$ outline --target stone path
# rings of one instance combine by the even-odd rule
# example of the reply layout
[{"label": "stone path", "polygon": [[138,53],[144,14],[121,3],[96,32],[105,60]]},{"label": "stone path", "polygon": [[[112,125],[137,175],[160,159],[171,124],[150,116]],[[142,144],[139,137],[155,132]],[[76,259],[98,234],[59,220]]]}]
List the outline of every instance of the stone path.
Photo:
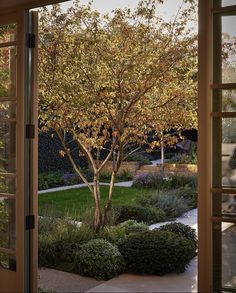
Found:
[{"label": "stone path", "polygon": [[39,269],[39,287],[44,290],[51,290],[55,292],[102,292],[106,293],[115,292],[183,292],[197,292],[197,258],[194,258],[191,262],[185,273],[181,274],[170,274],[163,276],[135,275],[136,274],[122,274],[117,277],[105,282],[98,281],[93,279],[74,274],[64,272],[46,268]]},{"label": "stone path", "polygon": [[[71,185],[67,186],[53,188],[45,190],[42,190],[38,191],[38,194],[43,194],[51,192],[56,192],[66,190],[81,188],[86,187],[86,184],[82,183],[82,184]],[[125,181],[123,182],[119,182],[115,183],[115,186],[126,187],[131,187],[133,182],[134,181]],[[107,186],[111,185],[109,184],[111,183],[102,183],[101,181],[100,185]],[[90,183],[91,185],[94,183]]]}]

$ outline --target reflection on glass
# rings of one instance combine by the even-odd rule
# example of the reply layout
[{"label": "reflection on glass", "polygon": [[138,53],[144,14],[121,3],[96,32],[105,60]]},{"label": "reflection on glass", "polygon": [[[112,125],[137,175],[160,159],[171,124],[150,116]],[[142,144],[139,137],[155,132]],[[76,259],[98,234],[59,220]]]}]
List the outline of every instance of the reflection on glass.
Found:
[{"label": "reflection on glass", "polygon": [[16,260],[14,256],[10,256],[2,253],[0,251],[0,270],[3,269],[7,270],[16,271]]},{"label": "reflection on glass", "polygon": [[227,216],[228,215],[236,215],[236,192],[235,190],[235,194],[222,194],[222,214]]},{"label": "reflection on glass", "polygon": [[10,24],[6,25],[1,25],[0,28],[0,43],[4,43],[13,41],[17,41],[16,40],[17,27],[16,24]]},{"label": "reflection on glass", "polygon": [[5,48],[0,48],[0,98],[7,97],[15,97],[16,95],[16,47],[3,47]]},{"label": "reflection on glass", "polygon": [[225,287],[236,288],[236,244],[235,246],[236,240],[236,226],[235,224],[227,223],[222,223],[222,287]]},{"label": "reflection on glass", "polygon": [[0,172],[5,173],[7,172],[14,173],[16,169],[16,123],[14,122],[1,122],[0,120]]},{"label": "reflection on glass", "polygon": [[223,186],[227,186],[236,187],[236,118],[223,118],[222,121],[222,184]]},{"label": "reflection on glass", "polygon": [[225,112],[235,112],[236,110],[236,90],[223,90],[222,93],[222,111]]},{"label": "reflection on glass", "polygon": [[217,2],[222,1],[222,7],[234,5],[236,5],[236,0],[216,0],[219,1]]},{"label": "reflection on glass", "polygon": [[0,119],[12,119],[16,118],[16,102],[0,102]]},{"label": "reflection on glass", "polygon": [[14,199],[4,198],[0,198],[0,247],[5,248],[15,249],[15,201]]},{"label": "reflection on glass", "polygon": [[232,15],[228,16],[222,16],[222,46],[223,50],[222,55],[222,82],[225,83],[235,83],[236,81],[236,47],[235,43],[236,33],[236,25],[235,27],[236,19],[236,15]]},{"label": "reflection on glass", "polygon": [[10,177],[3,175],[0,174],[0,193],[7,194],[5,193],[14,195],[16,191],[16,186],[15,179],[14,177]]}]

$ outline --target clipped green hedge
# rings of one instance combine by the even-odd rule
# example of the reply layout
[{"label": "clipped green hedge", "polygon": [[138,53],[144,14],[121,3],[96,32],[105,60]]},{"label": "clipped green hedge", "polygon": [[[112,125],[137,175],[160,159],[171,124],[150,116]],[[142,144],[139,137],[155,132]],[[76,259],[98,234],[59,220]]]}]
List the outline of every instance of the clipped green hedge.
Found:
[{"label": "clipped green hedge", "polygon": [[171,232],[161,231],[149,231],[144,233],[131,234],[125,239],[119,243],[119,249],[125,260],[127,271],[135,273],[148,274],[163,275],[172,272],[180,273],[184,272],[195,252],[195,247],[192,242],[184,237]]},{"label": "clipped green hedge", "polygon": [[160,209],[157,209],[149,207],[144,207],[136,205],[114,205],[113,207],[113,211],[115,215],[116,222],[119,223],[124,222],[128,220],[135,220],[138,222],[143,222],[147,224],[151,224],[164,221],[166,219],[166,215],[164,211]]},{"label": "clipped green hedge", "polygon": [[162,231],[166,231],[175,233],[184,237],[191,241],[192,241],[195,246],[196,249],[197,247],[197,237],[196,232],[194,229],[187,225],[185,225],[181,223],[175,222],[177,223],[171,223],[164,225],[157,229],[156,230]]},{"label": "clipped green hedge", "polygon": [[99,280],[108,280],[114,277],[123,271],[124,266],[123,258],[118,249],[118,248],[107,241],[102,239],[94,239],[85,244],[81,246],[79,252],[75,255],[74,266],[76,272],[82,275],[93,277]]}]

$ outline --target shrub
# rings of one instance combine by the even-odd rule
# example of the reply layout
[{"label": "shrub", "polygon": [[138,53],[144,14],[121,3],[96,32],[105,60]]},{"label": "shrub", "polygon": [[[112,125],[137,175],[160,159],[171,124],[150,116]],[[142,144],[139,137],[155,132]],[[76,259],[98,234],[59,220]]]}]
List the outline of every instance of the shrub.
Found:
[{"label": "shrub", "polygon": [[129,155],[128,156],[126,159],[126,161],[135,161],[140,163],[140,165],[152,164],[151,163],[151,162],[148,158],[141,154],[135,153],[133,153]]},{"label": "shrub", "polygon": [[195,248],[192,242],[184,237],[171,232],[161,231],[150,231],[142,233],[131,234],[119,244],[119,249],[125,260],[127,270],[130,272],[146,274],[150,274],[163,275],[172,272],[184,272],[195,251]]},{"label": "shrub", "polygon": [[197,207],[197,193],[196,189],[188,186],[183,186],[185,187],[181,187],[178,189],[174,190],[174,195],[180,198],[181,197],[185,199],[186,199],[187,202],[191,210],[192,209]]},{"label": "shrub", "polygon": [[166,218],[165,212],[162,210],[149,207],[144,207],[136,205],[115,205],[117,206],[113,206],[113,213],[115,213],[116,217],[116,222],[119,223],[124,222],[128,220],[135,220],[138,222],[143,222],[147,224],[151,224],[164,221]]},{"label": "shrub", "polygon": [[195,175],[183,175],[173,174],[167,179],[169,179],[170,185],[170,189],[175,189],[186,186],[197,189],[197,176]]},{"label": "shrub", "polygon": [[198,187],[197,186],[197,177],[193,175],[183,175],[173,174],[168,177],[164,177],[158,173],[150,173],[146,174],[142,174],[135,177],[133,183],[133,187],[141,188],[145,188],[164,189],[176,189],[181,187],[188,186],[194,188]]},{"label": "shrub", "polygon": [[[70,173],[68,172],[63,175],[64,186],[65,185],[73,185],[83,183],[82,179],[75,173]],[[92,174],[92,172],[88,169],[82,169],[82,172],[85,177],[88,181],[91,181],[93,177]]]},{"label": "shrub", "polygon": [[101,236],[103,238],[107,239],[109,242],[117,244],[116,243],[125,238],[132,233],[138,233],[148,231],[149,229],[148,225],[147,225],[144,223],[138,223],[137,221],[133,220],[128,220],[116,226],[113,226],[105,228],[105,231],[102,231]]},{"label": "shrub", "polygon": [[57,172],[49,172],[47,173],[43,173],[39,174],[38,180],[38,184],[39,190],[43,190],[56,187],[62,186],[64,185],[64,181],[61,174]]},{"label": "shrub", "polygon": [[149,195],[145,195],[141,196],[137,199],[137,203],[142,205],[143,206],[150,207],[162,210],[165,212],[167,218],[169,219],[173,219],[180,216],[191,209],[190,208],[191,201],[182,197],[179,197],[175,196],[175,191],[171,191],[161,192],[156,191],[152,193],[154,194]]},{"label": "shrub", "polygon": [[75,271],[81,274],[86,276],[93,277],[99,280],[108,280],[112,278],[118,274],[123,271],[123,260],[122,256],[117,248],[110,243],[105,240],[101,239],[94,239],[85,244],[81,246],[79,252],[76,254],[74,263]]},{"label": "shrub", "polygon": [[185,225],[181,223],[171,223],[164,225],[157,229],[157,230],[162,231],[166,231],[175,233],[180,235],[186,238],[191,241],[192,241],[195,246],[195,250],[197,247],[197,237],[196,233],[194,229],[187,225]]},{"label": "shrub", "polygon": [[61,219],[56,219],[50,217],[46,218],[39,218],[39,266],[57,266],[61,262],[70,262],[74,259],[74,254],[81,244],[83,244],[87,242],[95,237],[93,230],[87,225],[81,225],[79,228],[77,223],[66,217]]},{"label": "shrub", "polygon": [[[131,180],[133,179],[133,175],[131,174],[129,170],[122,170],[121,172],[116,175],[116,181],[126,181]],[[110,182],[111,176],[111,172],[107,171],[102,171],[104,172],[101,172],[100,176],[100,180],[103,181],[103,180],[108,181]]]}]

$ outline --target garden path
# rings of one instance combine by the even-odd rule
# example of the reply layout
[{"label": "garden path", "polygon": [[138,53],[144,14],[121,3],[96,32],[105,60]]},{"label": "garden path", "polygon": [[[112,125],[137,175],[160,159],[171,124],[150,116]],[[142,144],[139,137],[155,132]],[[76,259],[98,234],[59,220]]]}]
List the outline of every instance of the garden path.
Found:
[{"label": "garden path", "polygon": [[[42,194],[54,192],[66,190],[81,188],[86,187],[86,184],[82,183],[83,184],[79,184],[67,186],[52,188],[38,191],[38,194]],[[132,180],[130,181],[119,182],[115,183],[115,186],[126,187],[131,187],[133,182]],[[109,183],[102,183],[101,181],[100,185],[108,186],[111,184]],[[93,184],[92,182],[91,184]]]}]

